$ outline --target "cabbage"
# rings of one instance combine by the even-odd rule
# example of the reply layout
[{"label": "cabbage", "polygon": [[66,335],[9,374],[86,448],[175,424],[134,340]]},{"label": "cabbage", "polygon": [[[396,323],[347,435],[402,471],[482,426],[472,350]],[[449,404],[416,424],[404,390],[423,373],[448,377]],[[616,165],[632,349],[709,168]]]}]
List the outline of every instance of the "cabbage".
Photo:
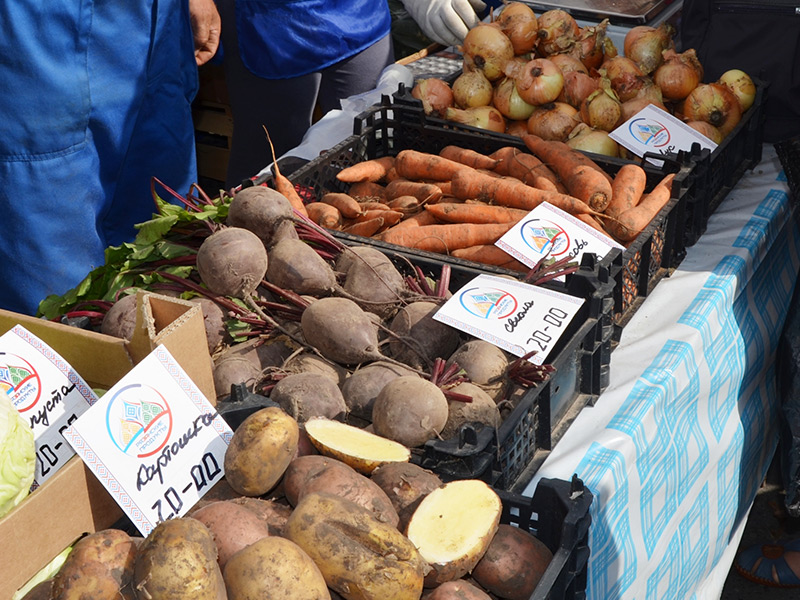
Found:
[{"label": "cabbage", "polygon": [[16,409],[7,394],[0,391],[0,518],[23,500],[28,494],[34,478],[36,461],[33,430]]}]

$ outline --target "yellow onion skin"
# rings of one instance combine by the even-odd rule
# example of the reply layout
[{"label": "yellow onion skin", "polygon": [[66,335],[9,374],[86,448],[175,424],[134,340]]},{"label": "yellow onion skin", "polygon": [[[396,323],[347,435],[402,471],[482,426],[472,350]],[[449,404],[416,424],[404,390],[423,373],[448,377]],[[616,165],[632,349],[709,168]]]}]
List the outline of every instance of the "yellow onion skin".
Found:
[{"label": "yellow onion skin", "polygon": [[654,83],[658,86],[666,100],[675,101],[684,99],[703,79],[703,68],[698,59],[695,50],[691,48],[681,53],[677,53],[673,50],[665,50],[662,54],[664,61],[655,71],[652,76]]},{"label": "yellow onion skin", "polygon": [[539,105],[555,101],[562,91],[564,80],[561,70],[551,61],[545,58],[538,58],[527,62],[514,77],[518,93],[522,99],[530,104]]},{"label": "yellow onion skin", "polygon": [[463,109],[453,107],[449,108],[445,111],[444,118],[451,121],[478,128],[501,133],[505,132],[506,128],[506,121],[502,114],[495,108],[491,106],[482,106]]},{"label": "yellow onion skin", "polygon": [[587,125],[581,124],[574,129],[572,133],[565,142],[570,147],[576,150],[613,157],[620,157],[620,147],[616,141],[612,139],[606,131],[594,129]]},{"label": "yellow onion skin", "polygon": [[587,68],[592,69],[599,68],[604,59],[604,52],[606,33],[609,22],[607,18],[596,25],[582,27],[577,40],[570,50],[570,54],[580,60]]},{"label": "yellow onion skin", "polygon": [[623,56],[617,56],[605,60],[601,67],[600,72],[604,73],[609,80],[611,88],[617,95],[621,102],[624,102],[635,97],[640,89],[644,86],[649,79],[644,74],[638,65],[630,58]]},{"label": "yellow onion skin", "polygon": [[490,82],[498,81],[504,74],[505,65],[514,57],[514,51],[511,41],[496,24],[482,23],[469,30],[462,43],[463,62],[465,70],[480,70]]},{"label": "yellow onion skin", "polygon": [[666,22],[656,28],[644,25],[636,26],[627,32],[624,41],[624,55],[636,62],[645,75],[651,75],[663,61],[663,50],[674,49],[674,39],[675,29],[670,23]]},{"label": "yellow onion skin", "polygon": [[561,93],[557,99],[568,104],[578,109],[587,96],[599,88],[598,80],[578,71],[573,71],[564,74],[564,84]]},{"label": "yellow onion skin", "polygon": [[663,101],[663,98],[660,90],[656,85],[651,83],[640,91],[636,96],[626,101],[621,104],[621,122],[625,122],[646,107],[651,104],[665,111],[669,112]]},{"label": "yellow onion skin", "polygon": [[504,117],[514,120],[525,120],[532,114],[536,107],[526,101],[519,95],[514,78],[507,77],[495,84],[492,99],[492,105],[503,114]]},{"label": "yellow onion skin", "polygon": [[568,50],[576,41],[580,34],[580,27],[572,16],[564,10],[558,9],[553,9],[543,12],[538,19],[538,38],[536,47],[541,55],[546,57],[552,54]]},{"label": "yellow onion skin", "polygon": [[442,115],[446,108],[453,106],[454,102],[454,96],[451,88],[444,80],[437,78],[420,79],[416,82],[411,91],[412,97],[419,99],[422,103],[425,114],[438,116]]},{"label": "yellow onion skin", "polygon": [[751,107],[755,100],[757,90],[755,84],[748,74],[739,69],[730,69],[721,75],[718,82],[729,87],[739,100],[743,113]]},{"label": "yellow onion skin", "polygon": [[583,122],[595,129],[600,129],[606,131],[612,131],[621,121],[622,112],[619,100],[606,90],[601,88],[589,95],[580,106],[580,114]]},{"label": "yellow onion skin", "polygon": [[477,106],[487,106],[491,103],[493,94],[493,88],[492,83],[488,81],[481,71],[465,71],[454,80],[452,87],[455,106],[462,109]]},{"label": "yellow onion skin", "polygon": [[741,106],[738,99],[726,85],[715,83],[699,84],[683,101],[681,110],[684,121],[705,121],[718,128],[723,138],[727,137],[740,121],[742,114]]},{"label": "yellow onion skin", "polygon": [[528,132],[546,140],[557,141],[564,141],[581,121],[578,111],[568,104],[559,102],[537,106],[527,121],[527,128]]},{"label": "yellow onion skin", "polygon": [[689,121],[685,124],[708,138],[716,144],[720,144],[722,142],[723,138],[718,128],[705,121]]},{"label": "yellow onion skin", "polygon": [[559,53],[548,56],[548,59],[556,65],[561,71],[563,75],[573,71],[580,72],[589,75],[589,70],[580,59],[568,53]]},{"label": "yellow onion skin", "polygon": [[538,38],[538,21],[534,12],[528,5],[522,2],[508,2],[495,22],[511,41],[515,55],[520,55],[533,51]]},{"label": "yellow onion skin", "polygon": [[527,120],[507,120],[507,123],[505,133],[511,135],[513,135],[520,138],[529,133],[527,126]]}]

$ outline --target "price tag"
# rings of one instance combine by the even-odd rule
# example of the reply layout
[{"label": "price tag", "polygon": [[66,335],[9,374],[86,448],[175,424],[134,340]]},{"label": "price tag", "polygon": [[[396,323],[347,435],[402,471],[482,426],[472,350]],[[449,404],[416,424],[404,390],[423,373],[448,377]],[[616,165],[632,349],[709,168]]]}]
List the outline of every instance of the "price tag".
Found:
[{"label": "price tag", "polygon": [[496,345],[517,356],[522,356],[532,351],[537,352],[529,360],[538,366],[544,363],[549,353],[583,303],[582,299],[540,287],[504,278],[487,275],[479,275],[450,298],[434,315],[434,319]]},{"label": "price tag", "polygon": [[[650,104],[612,131],[609,136],[635,154],[640,157],[649,152],[662,154],[675,153],[681,150],[690,150],[693,143],[698,143],[701,148],[708,148],[713,151],[717,145],[711,140],[662,109]],[[659,167],[663,166],[663,161],[655,160],[649,157],[648,161]]]},{"label": "price tag", "polygon": [[97,401],[97,396],[83,379],[57,352],[36,336],[18,324],[0,337],[0,389],[9,395],[14,406],[29,423],[34,433],[36,456],[36,467],[33,487],[40,485],[49,478],[75,454],[73,450],[63,437],[63,431]]},{"label": "price tag", "polygon": [[584,253],[591,252],[602,258],[613,248],[625,249],[611,238],[566,212],[548,203],[544,202],[535,208],[494,244],[525,265],[533,267],[543,259],[554,262],[566,258],[573,259],[578,262]]},{"label": "price tag", "polygon": [[183,515],[216,483],[224,476],[224,457],[233,432],[167,350],[159,345],[65,431],[64,435],[144,536],[162,521]]}]

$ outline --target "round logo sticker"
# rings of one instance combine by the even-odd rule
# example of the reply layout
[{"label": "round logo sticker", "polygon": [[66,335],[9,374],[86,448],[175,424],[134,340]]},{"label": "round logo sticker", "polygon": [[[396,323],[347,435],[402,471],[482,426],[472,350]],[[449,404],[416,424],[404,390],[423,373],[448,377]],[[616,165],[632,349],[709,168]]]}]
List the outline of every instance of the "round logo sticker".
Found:
[{"label": "round logo sticker", "polygon": [[460,293],[459,300],[463,308],[476,317],[483,319],[504,319],[511,315],[517,310],[518,302],[515,297],[508,292],[498,288],[476,287],[464,290]]},{"label": "round logo sticker", "polygon": [[117,391],[110,400],[106,413],[106,424],[110,438],[119,449],[126,454],[138,458],[145,458],[159,452],[169,441],[172,428],[172,412],[165,398],[156,389],[139,383],[126,386]]},{"label": "round logo sticker", "polygon": [[6,393],[10,398],[16,409],[21,413],[28,411],[36,405],[41,395],[41,382],[40,377],[31,364],[21,357],[10,353],[0,352],[0,390]]},{"label": "round logo sticker", "polygon": [[559,225],[546,219],[534,218],[523,223],[520,230],[524,243],[538,254],[547,255],[557,257],[569,251],[571,243],[568,233]]},{"label": "round logo sticker", "polygon": [[644,145],[654,148],[664,147],[668,145],[671,138],[670,133],[667,127],[661,123],[653,119],[641,117],[632,120],[629,126],[629,132],[633,138],[637,140]]}]

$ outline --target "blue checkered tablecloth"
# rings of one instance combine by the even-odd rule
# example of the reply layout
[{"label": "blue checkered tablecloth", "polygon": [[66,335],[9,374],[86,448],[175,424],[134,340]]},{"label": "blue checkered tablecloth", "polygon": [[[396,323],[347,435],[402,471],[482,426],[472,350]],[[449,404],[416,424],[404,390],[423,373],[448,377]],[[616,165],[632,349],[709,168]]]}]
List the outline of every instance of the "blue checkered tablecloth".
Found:
[{"label": "blue checkered tablecloth", "polygon": [[593,505],[587,597],[598,600],[718,598],[729,571],[752,503],[777,446],[779,405],[775,381],[775,352],[800,264],[800,236],[791,208],[787,185],[774,149],[765,145],[762,162],[745,175],[709,220],[708,229],[672,276],[660,282],[627,326],[612,356],[610,385],[594,406],[583,410],[525,490],[530,495],[540,477],[570,478],[576,472],[596,496]]}]

